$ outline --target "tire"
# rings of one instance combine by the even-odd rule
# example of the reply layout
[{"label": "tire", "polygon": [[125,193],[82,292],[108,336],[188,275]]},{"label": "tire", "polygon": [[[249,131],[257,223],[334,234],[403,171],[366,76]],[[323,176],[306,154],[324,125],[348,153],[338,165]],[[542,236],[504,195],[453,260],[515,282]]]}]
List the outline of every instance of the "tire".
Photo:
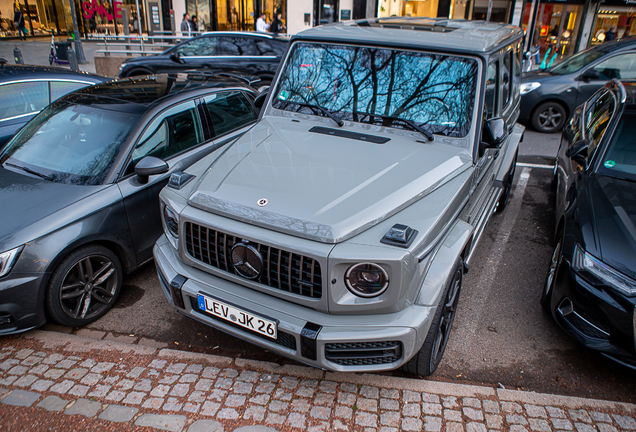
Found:
[{"label": "tire", "polygon": [[109,249],[99,245],[90,245],[75,250],[60,263],[52,274],[45,296],[45,303],[47,312],[50,318],[62,325],[73,327],[83,326],[95,321],[104,315],[113,306],[121,290],[123,272],[118,257]]},{"label": "tire", "polygon": [[566,110],[559,102],[550,101],[539,105],[534,111],[531,119],[533,127],[536,131],[544,133],[552,133],[560,131],[566,122]]},{"label": "tire", "polygon": [[498,201],[496,210],[499,214],[505,209],[509,201],[515,173],[518,154],[518,149],[513,160],[505,181],[504,191]]},{"label": "tire", "polygon": [[424,343],[420,351],[401,368],[408,373],[420,376],[428,376],[435,372],[441,360],[449,339],[451,329],[456,313],[463,277],[463,273],[464,267],[462,258],[459,258],[456,262],[446,284],[444,292],[438,305],[432,322]]},{"label": "tire", "polygon": [[551,314],[551,303],[554,285],[557,277],[562,256],[563,236],[561,229],[556,236],[556,242],[551,259],[550,264],[542,292],[540,303],[545,311]]},{"label": "tire", "polygon": [[259,82],[254,84],[254,86],[260,94],[264,91],[268,90],[272,83],[271,79],[266,78],[262,78]]}]

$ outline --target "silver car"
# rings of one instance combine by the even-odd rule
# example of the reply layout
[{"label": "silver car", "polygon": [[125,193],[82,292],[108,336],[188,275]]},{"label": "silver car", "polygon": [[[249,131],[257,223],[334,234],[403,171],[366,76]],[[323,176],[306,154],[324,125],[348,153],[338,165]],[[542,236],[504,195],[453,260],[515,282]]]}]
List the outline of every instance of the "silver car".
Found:
[{"label": "silver car", "polygon": [[418,375],[431,375],[440,363],[455,316],[464,273],[483,230],[495,210],[502,210],[508,200],[523,128],[515,123],[519,114],[521,29],[503,24],[400,17],[357,21],[317,27],[294,36],[268,95],[258,121],[245,135],[172,177],[160,198],[165,233],[153,249],[162,289],[170,303],[182,314],[295,360],[332,371],[375,371],[399,368]]}]

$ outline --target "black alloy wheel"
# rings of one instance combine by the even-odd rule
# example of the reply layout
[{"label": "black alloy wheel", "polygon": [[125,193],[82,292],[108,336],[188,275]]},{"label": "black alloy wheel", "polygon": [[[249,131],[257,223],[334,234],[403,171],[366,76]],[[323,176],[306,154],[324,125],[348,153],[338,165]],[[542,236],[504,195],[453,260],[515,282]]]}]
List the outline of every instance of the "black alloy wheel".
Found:
[{"label": "black alloy wheel", "polygon": [[566,112],[563,106],[557,102],[549,101],[538,106],[535,110],[532,116],[532,124],[535,130],[544,133],[550,133],[557,132],[562,129],[566,120]]},{"label": "black alloy wheel", "polygon": [[515,173],[518,154],[518,149],[517,151],[508,172],[505,181],[504,189],[501,196],[498,201],[496,211],[500,213],[504,210],[509,202],[510,197]]},{"label": "black alloy wheel", "polygon": [[448,280],[441,300],[437,307],[433,320],[425,341],[419,352],[401,368],[409,373],[421,376],[428,376],[435,372],[440,363],[449,339],[457,308],[463,277],[464,267],[462,258],[460,257],[455,264]]},{"label": "black alloy wheel", "polygon": [[120,292],[122,281],[122,269],[118,258],[113,252],[104,247],[96,245],[81,248],[75,251],[63,260],[52,275],[46,298],[47,310],[50,316],[60,324],[68,326],[82,326],[90,323],[101,317],[113,306]]},{"label": "black alloy wheel", "polygon": [[562,235],[561,230],[557,235],[556,240],[556,244],[551,259],[542,294],[540,301],[541,305],[546,312],[551,313],[551,303],[553,290],[562,256],[563,235]]}]

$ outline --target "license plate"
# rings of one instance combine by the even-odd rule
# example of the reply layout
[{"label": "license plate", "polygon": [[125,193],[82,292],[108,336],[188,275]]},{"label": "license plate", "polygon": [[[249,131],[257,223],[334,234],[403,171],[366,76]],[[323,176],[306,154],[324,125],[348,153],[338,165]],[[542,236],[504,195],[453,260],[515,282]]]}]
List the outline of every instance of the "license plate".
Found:
[{"label": "license plate", "polygon": [[199,308],[221,319],[242,327],[249,330],[263,335],[272,339],[277,339],[277,322],[264,318],[221,301],[199,294],[198,295],[198,302]]}]

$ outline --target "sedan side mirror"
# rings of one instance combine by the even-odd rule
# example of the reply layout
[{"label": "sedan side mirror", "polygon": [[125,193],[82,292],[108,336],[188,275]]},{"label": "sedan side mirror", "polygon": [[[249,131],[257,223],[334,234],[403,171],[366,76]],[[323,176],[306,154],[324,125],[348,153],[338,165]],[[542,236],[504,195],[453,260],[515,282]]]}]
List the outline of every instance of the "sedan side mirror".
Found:
[{"label": "sedan side mirror", "polygon": [[504,141],[508,135],[506,128],[505,121],[499,117],[488,119],[485,123],[482,133],[482,141],[489,147],[499,147]]},{"label": "sedan side mirror", "polygon": [[600,80],[601,78],[600,73],[594,69],[590,68],[581,74],[580,79],[587,82],[587,81],[594,80]]},{"label": "sedan side mirror", "polygon": [[577,163],[581,165],[585,166],[587,160],[589,143],[585,140],[580,140],[573,143],[571,147],[566,150],[565,155],[573,160]]},{"label": "sedan side mirror", "polygon": [[135,172],[138,178],[139,183],[144,184],[148,183],[149,176],[153,175],[162,174],[168,172],[169,168],[168,164],[164,161],[158,158],[151,156],[146,156],[137,163],[135,167]]},{"label": "sedan side mirror", "polygon": [[181,64],[185,64],[185,60],[183,60],[180,56],[178,52],[177,52],[170,55],[170,59],[175,62]]}]

